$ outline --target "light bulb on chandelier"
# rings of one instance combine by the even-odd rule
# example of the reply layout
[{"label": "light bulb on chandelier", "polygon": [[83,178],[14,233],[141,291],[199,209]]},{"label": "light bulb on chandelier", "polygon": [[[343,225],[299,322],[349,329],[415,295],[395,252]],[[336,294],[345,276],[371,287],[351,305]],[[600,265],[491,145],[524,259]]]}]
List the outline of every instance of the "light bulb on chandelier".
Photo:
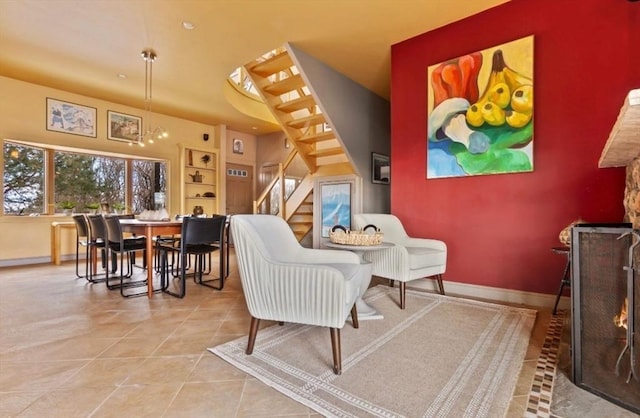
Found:
[{"label": "light bulb on chandelier", "polygon": [[167,138],[169,135],[165,128],[161,126],[152,127],[152,113],[151,109],[152,99],[152,81],[153,63],[157,57],[157,55],[153,49],[146,49],[141,52],[141,56],[145,62],[145,97],[146,129],[142,128],[138,137],[137,144],[142,147],[144,147],[146,143],[154,144],[154,140]]}]

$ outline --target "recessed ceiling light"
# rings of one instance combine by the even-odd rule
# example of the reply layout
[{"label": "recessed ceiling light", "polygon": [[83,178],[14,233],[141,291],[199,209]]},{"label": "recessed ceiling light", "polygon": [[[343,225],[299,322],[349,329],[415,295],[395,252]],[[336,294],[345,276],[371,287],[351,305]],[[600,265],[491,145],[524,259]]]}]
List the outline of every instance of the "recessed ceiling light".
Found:
[{"label": "recessed ceiling light", "polygon": [[183,21],[182,23],[182,27],[186,30],[191,30],[195,29],[195,25],[191,22],[187,21]]},{"label": "recessed ceiling light", "polygon": [[127,77],[127,75],[123,73],[119,73],[118,75],[117,73],[117,77],[122,79],[126,79]]},{"label": "recessed ceiling light", "polygon": [[253,127],[251,129],[255,130],[259,129],[255,126],[251,126]]}]

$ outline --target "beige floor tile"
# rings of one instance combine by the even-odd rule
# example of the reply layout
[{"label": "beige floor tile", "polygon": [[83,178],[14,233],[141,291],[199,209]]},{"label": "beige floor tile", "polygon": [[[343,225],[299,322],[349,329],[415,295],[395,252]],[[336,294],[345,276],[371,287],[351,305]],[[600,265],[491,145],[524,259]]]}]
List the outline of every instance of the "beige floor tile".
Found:
[{"label": "beige floor tile", "polygon": [[222,382],[238,380],[244,380],[247,375],[239,369],[233,366],[212,353],[208,351],[202,355],[191,373],[185,381],[191,383],[200,382]]},{"label": "beige floor tile", "polygon": [[200,335],[172,336],[166,339],[152,354],[152,356],[173,356],[196,355],[201,355],[208,347],[208,343],[211,339],[211,336],[206,335],[204,332]]},{"label": "beige floor tile", "polygon": [[537,364],[537,359],[533,360],[528,360],[524,361],[520,373],[516,387],[514,391],[514,396],[526,396],[530,393],[531,387],[536,370]]},{"label": "beige floor tile", "polygon": [[100,358],[112,358],[135,357],[140,357],[145,358],[151,355],[167,338],[162,337],[134,337],[130,338],[123,338],[121,339],[99,355]]},{"label": "beige floor tile", "polygon": [[88,360],[71,360],[69,361],[39,362],[0,363],[0,392],[17,391],[42,391],[51,390],[56,388],[74,375],[90,361]]},{"label": "beige floor tile", "polygon": [[216,382],[185,383],[180,390],[175,399],[164,415],[164,418],[203,417],[219,417],[223,418],[236,416],[240,402],[243,396],[244,379],[236,381]]},{"label": "beige floor tile", "polygon": [[91,359],[97,356],[119,340],[116,338],[107,338],[74,337],[43,343],[0,355],[0,361],[26,362],[41,361],[49,361],[79,359]]},{"label": "beige floor tile", "polygon": [[166,357],[155,357],[146,359],[137,369],[133,371],[125,383],[127,385],[134,385],[167,384],[177,382],[183,382],[191,373],[198,361],[200,356],[192,356]]},{"label": "beige floor tile", "polygon": [[27,408],[19,414],[19,418],[40,418],[44,417],[53,418],[79,418],[88,417],[116,388],[112,386],[96,387],[85,388],[81,387],[69,389],[54,390],[47,393],[40,397]]},{"label": "beige floor tile", "polygon": [[91,416],[91,418],[116,418],[131,417],[142,418],[146,417],[153,418],[161,417],[171,403],[182,386],[182,383],[168,383],[157,385],[147,385],[141,384],[120,386],[99,406]]},{"label": "beige floor tile", "polygon": [[115,359],[94,359],[83,367],[66,381],[59,386],[63,388],[94,387],[101,387],[106,386],[115,387],[123,384],[131,374],[141,367],[144,360],[139,358],[127,358],[123,359],[117,358]]},{"label": "beige floor tile", "polygon": [[263,384],[256,379],[250,378],[245,383],[243,394],[237,416],[240,417],[270,417],[279,415],[298,414],[309,413],[309,408],[297,402],[275,390]]},{"label": "beige floor tile", "polygon": [[25,409],[37,399],[46,393],[45,391],[37,391],[33,392],[5,392],[7,393],[0,392],[0,417],[15,417],[22,411]]}]

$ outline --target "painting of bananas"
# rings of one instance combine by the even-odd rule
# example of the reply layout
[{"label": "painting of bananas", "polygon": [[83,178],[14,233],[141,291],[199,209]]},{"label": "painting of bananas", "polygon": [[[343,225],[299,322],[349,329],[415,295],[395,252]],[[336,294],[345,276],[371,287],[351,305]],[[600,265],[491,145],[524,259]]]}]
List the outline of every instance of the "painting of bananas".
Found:
[{"label": "painting of bananas", "polygon": [[427,150],[427,179],[533,171],[533,121],[534,117],[533,56],[534,35],[439,63],[428,67]]}]

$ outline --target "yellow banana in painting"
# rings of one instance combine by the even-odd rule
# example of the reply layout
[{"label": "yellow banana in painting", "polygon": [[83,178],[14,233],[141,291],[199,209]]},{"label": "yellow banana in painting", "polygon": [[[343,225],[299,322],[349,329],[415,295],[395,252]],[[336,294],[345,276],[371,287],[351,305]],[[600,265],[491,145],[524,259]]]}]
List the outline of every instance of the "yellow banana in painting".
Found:
[{"label": "yellow banana in painting", "polygon": [[501,50],[496,50],[493,55],[492,67],[486,87],[480,99],[469,107],[466,113],[466,119],[468,124],[474,127],[479,127],[486,123],[492,126],[500,126],[506,123],[515,128],[523,127],[531,120],[533,109],[533,90],[532,79],[519,73],[507,66]]},{"label": "yellow banana in painting", "polygon": [[506,119],[505,111],[501,108],[495,104],[491,102],[486,102],[482,107],[481,112],[484,119],[487,124],[494,126],[500,126],[505,123]]},{"label": "yellow banana in painting", "polygon": [[532,79],[521,74],[513,70],[505,64],[505,66],[503,70],[505,81],[513,91],[524,85],[532,85]]},{"label": "yellow banana in painting", "polygon": [[511,108],[517,112],[531,112],[533,109],[533,85],[522,85],[513,91],[511,99]]},{"label": "yellow banana in painting", "polygon": [[506,117],[506,121],[508,125],[514,128],[521,128],[525,126],[531,120],[532,116],[532,112],[518,112],[511,110],[507,110],[505,113]]},{"label": "yellow banana in painting", "polygon": [[487,96],[487,100],[497,105],[502,109],[506,108],[509,104],[511,100],[511,95],[509,86],[505,83],[500,82],[494,85],[488,92]]},{"label": "yellow banana in painting", "polygon": [[485,121],[481,109],[483,104],[484,106],[484,102],[480,102],[474,104],[470,106],[466,113],[466,119],[468,124],[474,127],[479,127],[483,125]]}]

